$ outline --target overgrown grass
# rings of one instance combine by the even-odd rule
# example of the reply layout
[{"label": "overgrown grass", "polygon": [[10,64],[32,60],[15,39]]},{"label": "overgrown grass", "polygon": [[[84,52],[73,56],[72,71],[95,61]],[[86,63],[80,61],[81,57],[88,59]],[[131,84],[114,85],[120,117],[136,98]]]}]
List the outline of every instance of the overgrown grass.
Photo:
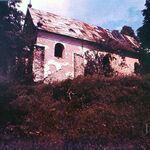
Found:
[{"label": "overgrown grass", "polygon": [[26,135],[47,136],[55,140],[59,140],[88,141],[90,140],[99,143],[106,143],[126,139],[135,139],[143,136],[142,131],[144,126],[150,119],[150,76],[142,77],[133,77],[111,78],[104,78],[94,77],[80,77],[73,80],[67,80],[59,83],[55,83],[47,85],[43,84],[25,85],[13,84],[15,85],[10,85],[10,83],[0,83],[0,119],[1,127],[8,127],[8,132],[10,132],[9,125],[11,128],[11,132],[16,132],[16,126]]}]

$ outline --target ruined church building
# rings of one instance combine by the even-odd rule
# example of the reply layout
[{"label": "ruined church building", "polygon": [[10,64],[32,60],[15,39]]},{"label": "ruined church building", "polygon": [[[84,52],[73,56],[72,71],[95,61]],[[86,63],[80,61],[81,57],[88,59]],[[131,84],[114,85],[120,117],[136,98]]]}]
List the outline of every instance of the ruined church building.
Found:
[{"label": "ruined church building", "polygon": [[[29,46],[32,51],[32,70],[34,74],[34,81],[44,81],[48,82],[53,81],[60,81],[69,78],[74,78],[80,75],[90,74],[94,73],[95,67],[100,74],[105,74],[105,71],[111,71],[111,70],[119,75],[131,75],[135,73],[135,66],[139,63],[136,50],[139,48],[139,42],[137,41],[135,36],[130,36],[126,34],[120,33],[118,30],[110,31],[97,26],[92,25],[79,21],[71,19],[67,19],[57,15],[32,8],[28,8],[25,21],[24,28],[24,34],[30,43]],[[106,67],[112,67],[109,69]]]}]

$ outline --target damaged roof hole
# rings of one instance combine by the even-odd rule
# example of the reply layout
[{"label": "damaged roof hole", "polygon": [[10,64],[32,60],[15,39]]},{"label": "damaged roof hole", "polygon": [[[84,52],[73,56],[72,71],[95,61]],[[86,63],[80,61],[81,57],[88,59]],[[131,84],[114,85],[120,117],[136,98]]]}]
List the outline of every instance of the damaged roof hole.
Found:
[{"label": "damaged roof hole", "polygon": [[40,27],[43,25],[40,20],[38,23],[37,21],[37,26]]},{"label": "damaged roof hole", "polygon": [[72,29],[70,27],[69,32],[77,33]]},{"label": "damaged roof hole", "polygon": [[93,36],[93,38],[97,38],[97,35],[96,34],[92,34]]},{"label": "damaged roof hole", "polygon": [[80,30],[83,34],[87,34],[86,33],[84,30],[80,29]]},{"label": "damaged roof hole", "polygon": [[49,22],[53,22],[49,19],[48,20]]}]

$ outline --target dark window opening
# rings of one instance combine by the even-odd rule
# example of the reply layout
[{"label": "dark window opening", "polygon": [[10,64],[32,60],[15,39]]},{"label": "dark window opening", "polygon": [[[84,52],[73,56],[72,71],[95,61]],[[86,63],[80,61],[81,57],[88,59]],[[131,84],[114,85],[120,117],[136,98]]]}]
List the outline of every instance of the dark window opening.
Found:
[{"label": "dark window opening", "polygon": [[64,47],[61,43],[57,43],[55,46],[55,57],[62,58],[63,54]]},{"label": "dark window opening", "polygon": [[136,61],[134,64],[134,72],[135,74],[139,74],[140,72],[140,63],[139,65]]},{"label": "dark window opening", "polygon": [[104,56],[103,59],[103,66],[104,68],[110,65],[109,55],[108,54]]},{"label": "dark window opening", "polygon": [[113,73],[113,69],[111,65],[110,60],[111,56],[108,54],[106,54],[103,58],[102,62],[103,70],[105,76],[111,76],[111,73]]}]

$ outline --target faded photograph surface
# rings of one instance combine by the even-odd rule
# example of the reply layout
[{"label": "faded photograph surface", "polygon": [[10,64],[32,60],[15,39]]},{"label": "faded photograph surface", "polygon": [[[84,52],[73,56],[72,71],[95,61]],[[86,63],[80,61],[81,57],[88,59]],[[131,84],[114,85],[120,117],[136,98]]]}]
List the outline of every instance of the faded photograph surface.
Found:
[{"label": "faded photograph surface", "polygon": [[75,0],[77,1],[66,0],[0,0],[0,150],[35,150],[56,150],[107,150],[121,149],[130,150],[150,150],[150,0],[115,0],[104,1],[100,0]]}]

